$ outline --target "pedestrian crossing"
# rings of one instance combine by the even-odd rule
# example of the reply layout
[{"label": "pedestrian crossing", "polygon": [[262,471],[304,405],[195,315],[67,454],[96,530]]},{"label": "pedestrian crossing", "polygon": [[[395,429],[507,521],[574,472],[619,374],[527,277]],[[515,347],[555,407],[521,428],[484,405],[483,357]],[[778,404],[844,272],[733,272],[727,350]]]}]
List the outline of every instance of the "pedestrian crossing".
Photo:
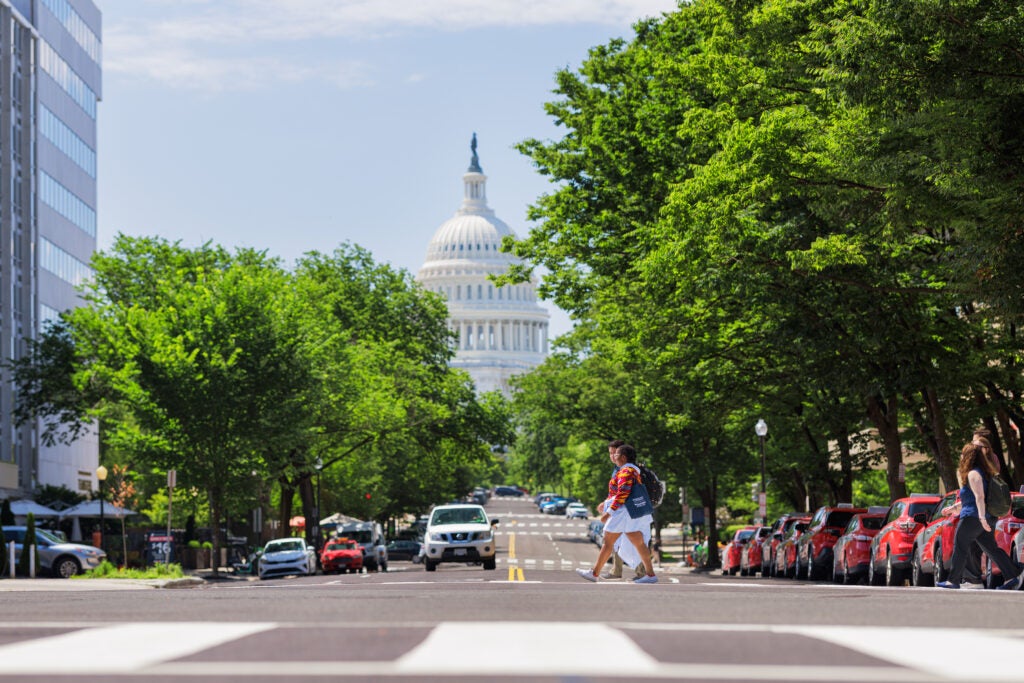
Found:
[{"label": "pedestrian crossing", "polygon": [[[74,676],[84,682],[114,676],[120,681],[164,676],[214,680],[218,677],[274,676],[292,681],[327,676],[334,680],[360,680],[379,675],[400,678],[474,676],[477,680],[512,675],[556,677],[592,676],[617,678],[608,668],[608,653],[615,653],[615,661],[629,663],[629,678],[647,680],[824,681],[930,681],[1019,681],[1019,663],[1024,660],[1024,630],[999,630],[849,626],[609,623],[532,621],[526,622],[445,622],[430,624],[381,623],[368,625],[208,622],[149,622],[102,625],[59,623],[0,625],[0,681],[21,681],[28,677]],[[943,644],[956,643],[954,656],[937,656]]]}]

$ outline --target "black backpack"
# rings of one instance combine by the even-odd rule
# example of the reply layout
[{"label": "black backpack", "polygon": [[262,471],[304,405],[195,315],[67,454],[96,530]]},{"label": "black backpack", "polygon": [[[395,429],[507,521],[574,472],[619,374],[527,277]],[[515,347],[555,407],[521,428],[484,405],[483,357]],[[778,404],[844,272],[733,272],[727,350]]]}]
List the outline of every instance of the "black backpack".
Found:
[{"label": "black backpack", "polygon": [[664,482],[660,481],[655,472],[649,467],[643,464],[637,464],[640,471],[642,482],[646,488],[652,504],[655,508],[661,505],[664,496],[666,487]]},{"label": "black backpack", "polygon": [[986,513],[999,518],[1009,512],[1011,506],[1009,487],[1000,477],[995,475],[990,478],[986,500]]}]

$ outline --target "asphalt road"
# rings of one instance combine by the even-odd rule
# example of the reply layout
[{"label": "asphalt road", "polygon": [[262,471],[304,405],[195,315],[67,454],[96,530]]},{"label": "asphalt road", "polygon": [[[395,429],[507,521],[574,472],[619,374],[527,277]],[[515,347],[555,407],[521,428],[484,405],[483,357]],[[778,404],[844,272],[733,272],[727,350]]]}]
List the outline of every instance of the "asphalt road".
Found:
[{"label": "asphalt road", "polygon": [[703,574],[663,566],[657,585],[634,585],[626,581],[584,582],[573,569],[591,564],[598,548],[585,540],[586,522],[539,515],[528,501],[494,500],[487,507],[500,521],[498,569],[446,564],[431,574],[411,563],[393,562],[388,573],[211,582],[196,588],[173,590],[68,582],[0,582],[0,682],[141,681],[514,681],[580,683],[627,680],[784,681],[1024,681],[1024,592],[861,587]]}]

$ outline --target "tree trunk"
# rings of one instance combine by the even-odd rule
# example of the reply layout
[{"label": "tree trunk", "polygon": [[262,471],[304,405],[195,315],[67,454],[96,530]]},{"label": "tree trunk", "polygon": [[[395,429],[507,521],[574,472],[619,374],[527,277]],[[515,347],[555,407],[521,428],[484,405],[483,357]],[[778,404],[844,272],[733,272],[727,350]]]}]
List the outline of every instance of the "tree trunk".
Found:
[{"label": "tree trunk", "polygon": [[958,489],[957,468],[951,454],[949,435],[943,408],[937,394],[933,388],[926,387],[921,392],[929,419],[932,440],[935,450],[933,454],[941,481],[946,492]]},{"label": "tree trunk", "polygon": [[837,446],[840,453],[840,463],[842,476],[838,490],[838,502],[852,503],[853,495],[853,468],[850,443],[848,434],[844,432],[836,435]]},{"label": "tree trunk", "polygon": [[304,536],[307,544],[319,548],[319,539],[313,536],[318,535],[319,511],[315,510],[316,504],[312,476],[306,473],[300,475],[296,483],[300,496],[303,513],[305,519]]},{"label": "tree trunk", "polygon": [[215,577],[219,576],[219,568],[220,548],[221,544],[220,537],[220,525],[222,506],[222,489],[218,486],[211,489],[209,493],[210,511],[212,534],[212,558],[211,563],[212,575]]},{"label": "tree trunk", "polygon": [[289,523],[292,515],[292,507],[295,488],[291,482],[284,477],[279,480],[281,491],[281,495],[279,505],[279,523],[283,529],[290,531]]},{"label": "tree trunk", "polygon": [[720,554],[718,546],[716,511],[715,478],[713,476],[711,485],[704,488],[698,488],[698,495],[705,509],[705,522],[707,529],[706,543],[707,547],[707,555],[706,568],[711,569],[721,568]]},{"label": "tree trunk", "polygon": [[899,433],[897,401],[894,395],[884,401],[881,395],[875,394],[867,397],[866,404],[868,414],[878,432],[883,444],[887,460],[886,477],[890,493],[890,502],[907,495],[905,482],[900,481],[900,470],[903,463],[901,438]]}]

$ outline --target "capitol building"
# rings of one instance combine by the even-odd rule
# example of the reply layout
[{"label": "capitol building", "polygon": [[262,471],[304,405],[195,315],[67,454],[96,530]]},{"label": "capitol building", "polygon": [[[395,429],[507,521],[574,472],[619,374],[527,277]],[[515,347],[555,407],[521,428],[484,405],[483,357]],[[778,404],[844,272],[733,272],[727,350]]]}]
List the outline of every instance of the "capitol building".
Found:
[{"label": "capitol building", "polygon": [[475,133],[471,142],[472,157],[468,171],[463,175],[464,193],[461,208],[438,228],[428,246],[425,262],[416,277],[424,288],[442,295],[447,301],[450,328],[457,336],[456,354],[450,365],[466,370],[473,380],[478,392],[499,390],[508,395],[510,377],[527,372],[541,363],[547,355],[549,314],[537,303],[535,281],[497,287],[488,276],[505,274],[509,267],[520,262],[515,256],[500,251],[502,239],[514,233],[486,204],[486,181],[477,154]]}]

